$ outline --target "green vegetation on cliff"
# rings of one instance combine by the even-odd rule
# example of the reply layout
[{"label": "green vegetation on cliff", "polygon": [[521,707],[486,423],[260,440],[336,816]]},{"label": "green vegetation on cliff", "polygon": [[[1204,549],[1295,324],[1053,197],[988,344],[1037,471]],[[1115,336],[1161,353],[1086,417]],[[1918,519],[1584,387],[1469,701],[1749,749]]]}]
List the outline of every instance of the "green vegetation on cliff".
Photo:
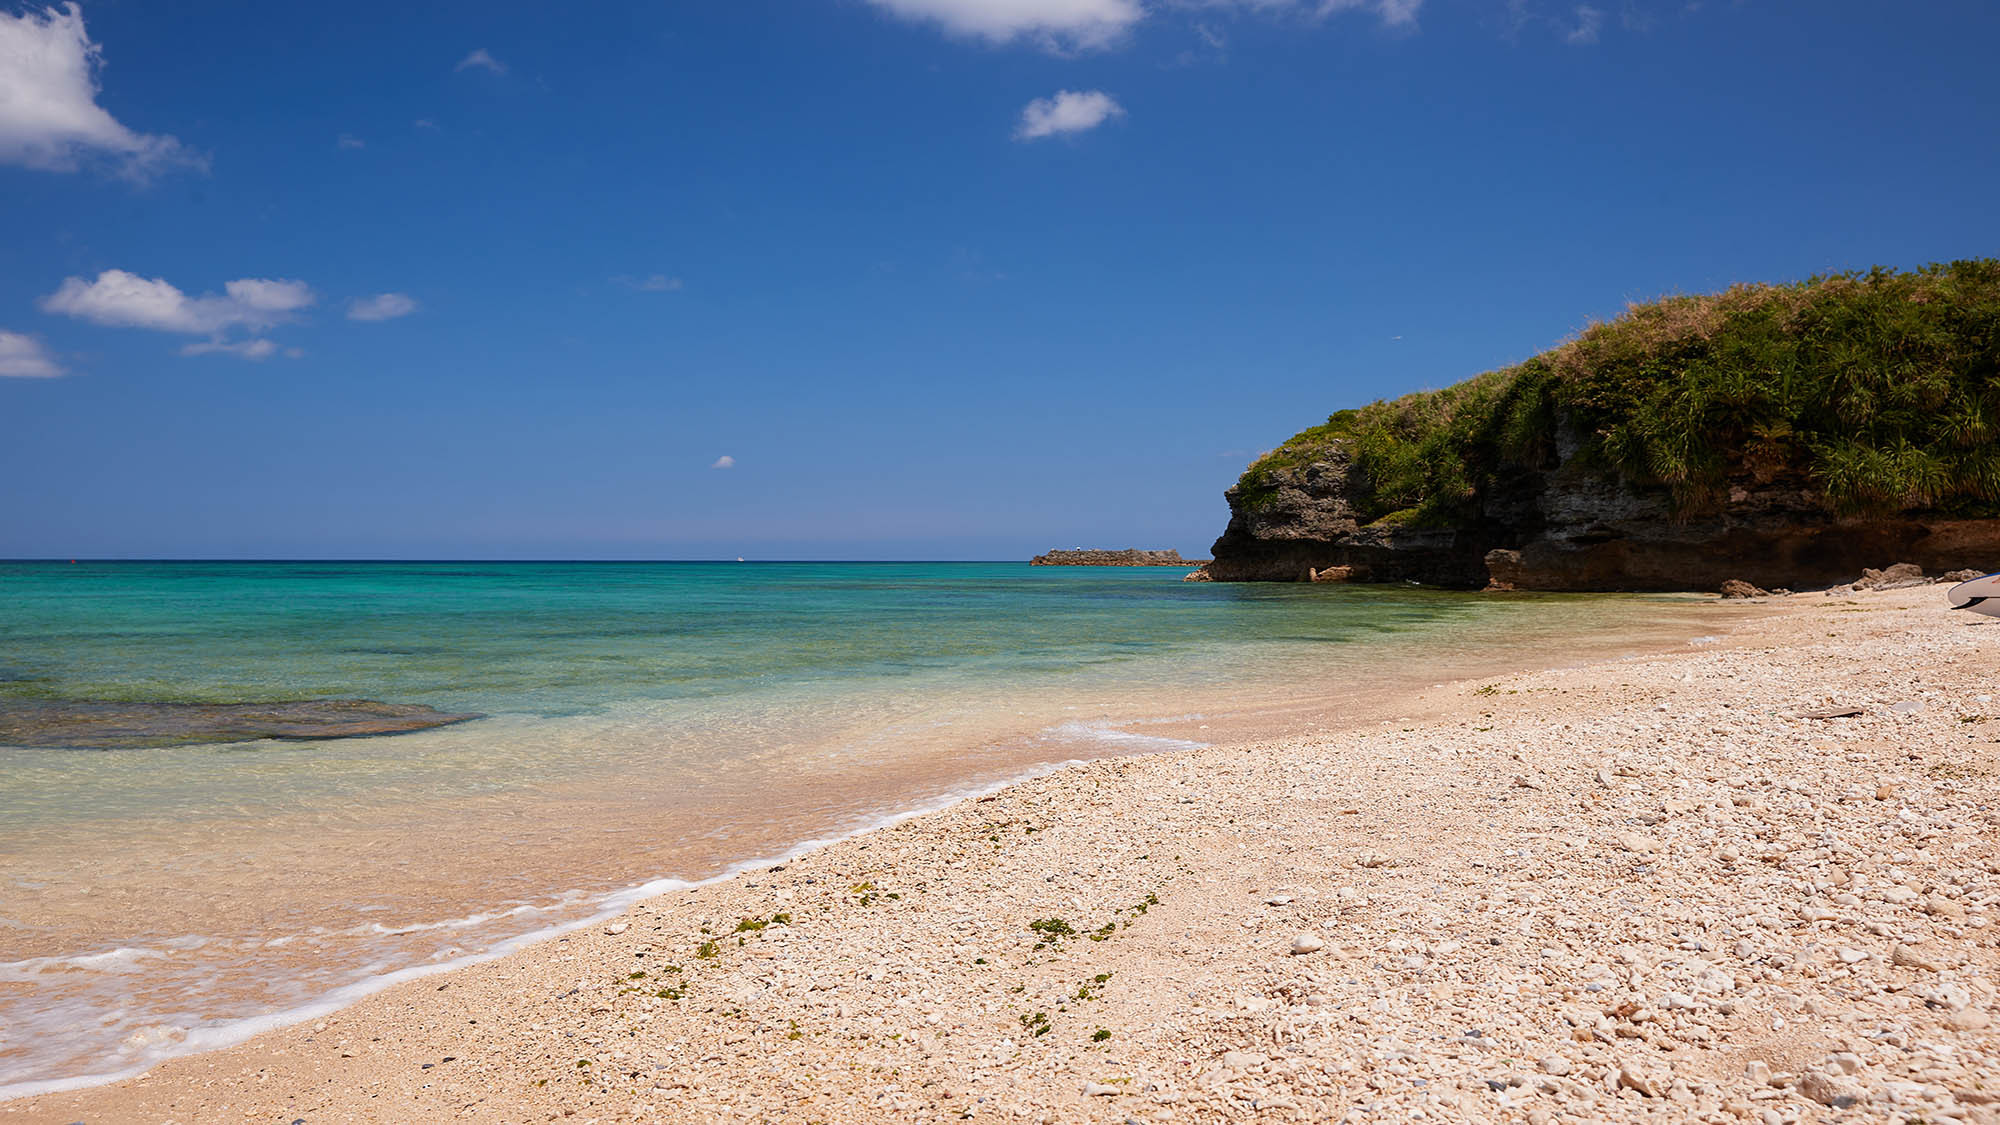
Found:
[{"label": "green vegetation on cliff", "polygon": [[1636,306],[1539,356],[1449,387],[1336,413],[1252,464],[1239,482],[1242,503],[1254,509],[1276,489],[1275,472],[1317,461],[1335,439],[1343,443],[1359,477],[1360,519],[1436,526],[1475,514],[1481,497],[1509,475],[1555,467],[1560,434],[1566,464],[1620,474],[1635,484],[1667,487],[1684,513],[1719,506],[1733,480],[1797,482],[1832,513],[1863,514],[1918,507],[1989,515],[2000,507],[2000,259],[1977,259],[1903,272],[1879,268],[1780,285],[1739,285],[1719,294],[1671,297]]}]

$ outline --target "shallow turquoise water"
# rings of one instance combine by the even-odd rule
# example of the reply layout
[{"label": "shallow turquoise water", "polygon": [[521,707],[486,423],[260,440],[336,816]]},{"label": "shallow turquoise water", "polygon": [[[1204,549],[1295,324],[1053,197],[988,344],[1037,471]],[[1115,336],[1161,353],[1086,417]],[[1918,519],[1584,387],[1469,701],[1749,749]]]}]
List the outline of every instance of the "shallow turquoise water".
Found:
[{"label": "shallow turquoise water", "polygon": [[172,1054],[227,1042],[399,973],[447,964],[591,918],[649,879],[701,877],[1068,758],[1180,748],[1231,735],[1231,714],[1304,700],[1331,711],[1366,686],[1554,660],[1578,636],[1694,628],[1684,600],[1480,596],[1410,588],[1184,583],[1177,568],[1033,568],[1017,563],[215,563],[0,563],[0,697],[235,702],[350,696],[486,713],[474,723],[387,738],[100,751],[0,748],[0,1096],[80,1076],[115,1074]]},{"label": "shallow turquoise water", "polygon": [[1011,563],[665,563],[0,563],[0,696],[211,701],[348,696],[424,702],[446,709],[571,714],[621,701],[716,697],[774,684],[879,682],[901,678],[1051,677],[1086,675],[1104,665],[1179,658],[1245,644],[1347,642],[1496,615],[1493,601],[1408,588],[1331,591],[1325,587],[1183,583],[1173,568],[1033,568]]}]

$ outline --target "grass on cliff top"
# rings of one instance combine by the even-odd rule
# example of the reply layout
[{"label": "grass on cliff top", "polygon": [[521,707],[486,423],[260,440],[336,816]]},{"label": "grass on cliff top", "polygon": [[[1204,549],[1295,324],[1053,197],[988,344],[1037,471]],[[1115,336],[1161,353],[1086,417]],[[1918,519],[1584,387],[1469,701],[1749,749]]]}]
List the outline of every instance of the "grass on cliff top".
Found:
[{"label": "grass on cliff top", "polygon": [[1559,436],[1567,463],[1668,490],[1683,515],[1716,509],[1733,483],[1796,485],[1832,514],[1865,516],[1914,507],[1992,515],[2000,495],[2000,260],[1979,258],[1903,272],[1880,268],[1779,285],[1743,284],[1716,294],[1670,297],[1638,305],[1523,363],[1453,385],[1336,413],[1253,463],[1239,481],[1241,502],[1254,509],[1276,492],[1276,473],[1318,461],[1339,441],[1353,460],[1361,519],[1443,527],[1477,515],[1481,498],[1508,476],[1556,467]]}]

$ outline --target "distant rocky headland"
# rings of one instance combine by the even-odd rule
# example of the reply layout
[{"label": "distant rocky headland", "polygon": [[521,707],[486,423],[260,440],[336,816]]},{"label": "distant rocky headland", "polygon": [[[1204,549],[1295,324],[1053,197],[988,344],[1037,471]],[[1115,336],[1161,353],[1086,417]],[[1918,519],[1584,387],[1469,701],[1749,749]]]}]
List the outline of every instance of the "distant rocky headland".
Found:
[{"label": "distant rocky headland", "polygon": [[1175,549],[1157,550],[1124,549],[1120,550],[1076,550],[1053,550],[1033,558],[1030,564],[1036,566],[1193,566],[1207,561],[1185,559]]},{"label": "distant rocky headland", "polygon": [[2000,261],[1982,258],[1904,272],[1880,269],[1638,304],[1546,353],[1450,387],[1336,413],[1253,463],[1226,495],[1232,515],[1208,565],[1191,577],[1228,581],[1415,581],[1452,587],[1548,590],[1715,590],[1730,579],[1762,587],[1808,588],[1851,581],[1866,568],[1907,561],[1928,572],[2000,569],[2000,281]]}]

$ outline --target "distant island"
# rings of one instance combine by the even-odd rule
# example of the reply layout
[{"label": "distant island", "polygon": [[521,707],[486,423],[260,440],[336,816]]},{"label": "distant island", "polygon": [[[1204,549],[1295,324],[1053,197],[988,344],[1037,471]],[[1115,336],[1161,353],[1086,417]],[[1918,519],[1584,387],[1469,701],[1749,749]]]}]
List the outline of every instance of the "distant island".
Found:
[{"label": "distant island", "polygon": [[1882,268],[1640,303],[1537,357],[1448,387],[1338,412],[1255,461],[1226,494],[1232,518],[1199,577],[1222,581],[1414,581],[1454,587],[1553,590],[1715,590],[1732,578],[1763,587],[1801,588],[1849,582],[1865,568],[1912,562],[1927,572],[2000,568],[2000,411],[2000,260],[1979,258],[1903,272]]},{"label": "distant island", "polygon": [[1204,564],[1207,560],[1186,560],[1175,549],[1157,550],[1128,549],[1118,550],[1090,549],[1052,550],[1031,559],[1030,566],[1190,566]]}]

